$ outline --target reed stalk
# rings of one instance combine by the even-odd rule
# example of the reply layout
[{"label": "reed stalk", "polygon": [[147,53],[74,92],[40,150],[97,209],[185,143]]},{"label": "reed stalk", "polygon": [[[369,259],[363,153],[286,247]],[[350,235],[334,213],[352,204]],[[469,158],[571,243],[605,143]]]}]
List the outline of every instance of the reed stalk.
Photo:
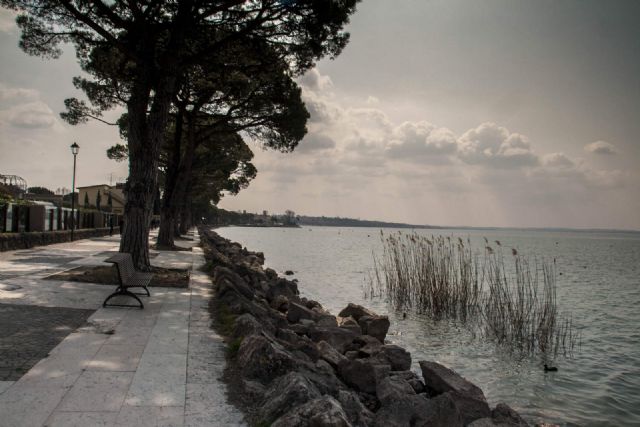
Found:
[{"label": "reed stalk", "polygon": [[487,244],[483,254],[479,254],[471,248],[470,241],[439,236],[422,236],[415,233],[406,234],[400,232],[385,236],[382,231],[383,250],[380,256],[374,255],[374,266],[367,293],[369,297],[384,296],[398,310],[411,310],[440,319],[458,319],[480,328],[484,337],[517,352],[529,354],[539,353],[548,356],[571,355],[579,337],[570,317],[559,312],[557,300],[555,263],[531,261],[513,249],[510,263],[506,265],[500,242],[496,240],[497,251]]}]

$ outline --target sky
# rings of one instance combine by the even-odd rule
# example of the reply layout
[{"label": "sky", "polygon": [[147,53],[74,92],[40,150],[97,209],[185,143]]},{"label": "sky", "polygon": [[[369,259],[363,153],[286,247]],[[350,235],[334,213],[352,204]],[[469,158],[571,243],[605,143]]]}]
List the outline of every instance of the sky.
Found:
[{"label": "sky", "polygon": [[[290,208],[298,214],[354,217],[420,224],[519,227],[559,227],[640,229],[640,25],[640,1],[545,0],[363,0],[348,26],[352,40],[338,58],[322,60],[299,80],[309,113],[308,134],[292,154],[262,150],[258,142],[252,142],[259,176],[237,196],[225,196],[220,206],[236,210],[280,212]],[[70,188],[72,159],[68,146],[75,140],[81,146],[78,162],[78,185],[92,185],[126,177],[127,165],[106,159],[105,150],[119,139],[115,129],[96,123],[73,127],[58,119],[65,98],[78,95],[70,80],[80,72],[71,49],[58,60],[45,61],[27,56],[17,46],[19,34],[9,13],[0,10],[0,173],[22,175],[32,185]]]}]

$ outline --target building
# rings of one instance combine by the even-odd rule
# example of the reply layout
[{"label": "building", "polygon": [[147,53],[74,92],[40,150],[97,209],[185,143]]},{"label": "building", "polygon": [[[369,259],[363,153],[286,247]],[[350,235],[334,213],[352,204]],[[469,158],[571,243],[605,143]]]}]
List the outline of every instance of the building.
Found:
[{"label": "building", "polygon": [[[79,207],[85,207],[85,203],[88,199],[88,206],[92,208],[97,208],[98,193],[100,193],[100,210],[107,211],[120,215],[124,213],[125,198],[121,185],[112,186],[104,184],[97,185],[78,187],[78,201]],[[109,193],[111,196],[111,206],[108,205]]]}]

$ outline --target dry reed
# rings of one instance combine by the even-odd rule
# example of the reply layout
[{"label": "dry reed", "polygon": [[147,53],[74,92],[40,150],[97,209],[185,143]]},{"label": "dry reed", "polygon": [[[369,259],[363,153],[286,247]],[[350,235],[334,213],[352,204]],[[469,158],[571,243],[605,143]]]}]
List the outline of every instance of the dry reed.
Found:
[{"label": "dry reed", "polygon": [[512,264],[506,265],[500,242],[496,241],[498,248],[494,251],[487,240],[483,256],[471,249],[470,241],[439,236],[426,237],[416,234],[396,233],[386,236],[381,232],[383,247],[381,258],[374,254],[374,267],[368,290],[368,296],[385,296],[395,309],[402,310],[411,309],[438,319],[456,319],[471,323],[482,331],[483,336],[514,351],[530,354],[539,353],[547,356],[570,355],[579,339],[571,318],[559,312],[557,303],[555,263],[530,261],[512,249]]}]

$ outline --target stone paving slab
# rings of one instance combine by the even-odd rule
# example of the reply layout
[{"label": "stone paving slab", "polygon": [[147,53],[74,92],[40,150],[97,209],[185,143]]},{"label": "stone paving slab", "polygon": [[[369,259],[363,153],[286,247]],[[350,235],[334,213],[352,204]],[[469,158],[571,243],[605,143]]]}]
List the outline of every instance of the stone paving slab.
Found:
[{"label": "stone paving slab", "polygon": [[[61,271],[75,264],[101,263],[109,252],[118,248],[118,240],[116,236],[57,245],[19,254],[0,253],[0,269],[5,265],[17,272],[15,277],[0,279],[0,283],[20,285],[21,289],[10,291],[0,290],[0,303],[9,303],[27,311],[29,306],[76,308],[95,311],[88,319],[86,325],[67,335],[63,341],[16,382],[0,382],[0,427],[44,426],[246,426],[240,412],[226,402],[225,385],[220,380],[225,364],[225,346],[221,336],[211,329],[208,303],[212,286],[207,275],[196,270],[205,263],[201,249],[195,246],[192,251],[171,252],[159,251],[152,264],[172,268],[187,266],[192,269],[190,289],[152,288],[152,297],[144,297],[145,309],[125,308],[101,308],[102,301],[112,290],[107,286],[73,282],[56,282],[43,280],[49,270]],[[33,267],[38,265],[15,261],[27,256],[51,258],[58,257],[63,265],[50,264],[46,269]],[[193,246],[199,242],[195,235],[193,241],[177,241],[181,245]],[[69,263],[65,261],[74,256],[82,258]]]},{"label": "stone paving slab", "polygon": [[15,381],[45,357],[70,333],[85,323],[94,310],[83,309],[30,306],[0,303],[0,353],[0,381]]}]

